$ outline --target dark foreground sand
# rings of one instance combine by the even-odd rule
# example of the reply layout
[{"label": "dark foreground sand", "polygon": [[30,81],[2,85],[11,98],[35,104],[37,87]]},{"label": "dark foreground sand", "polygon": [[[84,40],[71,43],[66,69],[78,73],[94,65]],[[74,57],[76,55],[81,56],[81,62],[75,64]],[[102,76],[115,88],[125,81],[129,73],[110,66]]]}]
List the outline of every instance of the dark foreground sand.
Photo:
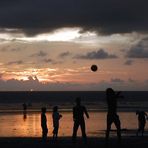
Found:
[{"label": "dark foreground sand", "polygon": [[[87,144],[83,143],[81,138],[78,139],[76,143],[72,143],[71,138],[69,137],[65,137],[59,138],[59,139],[56,143],[51,140],[51,138],[48,139],[46,143],[44,143],[41,139],[41,138],[19,138],[14,137],[16,138],[0,138],[0,148],[104,148],[106,147],[104,138],[90,138],[89,136]],[[142,137],[125,137],[122,139],[122,143],[119,145],[116,138],[110,138],[109,145],[108,143],[108,148],[114,148],[118,147],[125,148],[148,148],[148,137],[140,138]]]}]

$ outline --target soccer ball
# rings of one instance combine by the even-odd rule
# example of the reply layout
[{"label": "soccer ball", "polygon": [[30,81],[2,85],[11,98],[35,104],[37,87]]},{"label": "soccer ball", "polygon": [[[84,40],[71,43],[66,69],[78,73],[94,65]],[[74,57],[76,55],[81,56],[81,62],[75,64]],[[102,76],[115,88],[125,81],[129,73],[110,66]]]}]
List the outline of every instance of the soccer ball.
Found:
[{"label": "soccer ball", "polygon": [[92,71],[95,72],[96,72],[98,68],[97,65],[92,65],[91,68]]}]

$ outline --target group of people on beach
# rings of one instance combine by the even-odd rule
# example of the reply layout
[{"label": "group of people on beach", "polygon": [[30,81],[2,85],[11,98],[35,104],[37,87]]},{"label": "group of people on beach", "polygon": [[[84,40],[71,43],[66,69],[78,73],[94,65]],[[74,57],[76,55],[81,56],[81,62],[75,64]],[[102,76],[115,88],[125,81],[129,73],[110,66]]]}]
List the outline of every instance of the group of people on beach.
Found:
[{"label": "group of people on beach", "polygon": [[[107,88],[106,91],[106,98],[108,110],[107,111],[107,121],[106,138],[106,142],[108,142],[109,136],[110,130],[111,132],[111,127],[112,123],[114,123],[116,128],[117,128],[117,132],[118,142],[122,141],[121,140],[121,124],[119,116],[117,113],[117,99],[119,98],[123,98],[123,95],[122,97],[121,92],[116,92],[111,88]],[[81,127],[82,136],[85,142],[87,141],[87,138],[85,130],[85,126],[84,113],[88,119],[89,117],[89,115],[85,106],[81,105],[81,98],[76,98],[76,104],[73,108],[73,122],[74,120],[72,139],[74,143],[76,141],[77,133],[79,126]],[[53,140],[57,140],[58,134],[59,125],[59,121],[62,117],[58,110],[58,106],[54,106],[53,109],[52,117],[53,121]],[[48,130],[47,126],[46,109],[47,108],[43,107],[41,109],[41,120],[42,136],[43,140],[46,140],[47,138]],[[143,111],[138,111],[137,110],[136,115],[138,115],[138,120],[139,126],[137,132],[137,137],[140,131],[141,132],[143,137],[143,135],[146,122],[147,114]],[[26,108],[26,106],[23,107]]]},{"label": "group of people on beach", "polygon": [[[77,131],[80,125],[82,133],[82,136],[86,142],[87,139],[85,130],[85,126],[84,113],[88,119],[89,117],[89,115],[85,107],[81,105],[81,100],[80,98],[76,98],[76,106],[73,107],[73,119],[74,123],[72,139],[74,141],[76,140],[77,132]],[[53,133],[53,140],[57,140],[58,134],[59,125],[59,121],[62,117],[62,116],[58,111],[58,106],[54,106],[53,109],[52,117],[53,121],[53,128],[54,126]],[[46,111],[46,109],[44,106],[41,110],[42,114],[41,112],[41,122],[42,132],[42,136],[43,140],[46,140],[48,131],[47,124],[46,113],[45,115]]]},{"label": "group of people on beach", "polygon": [[[53,120],[53,128],[54,126],[53,133],[53,140],[57,140],[59,125],[59,121],[61,117],[62,119],[62,115],[60,114],[59,114],[58,110],[58,106],[54,106],[56,107],[53,107],[53,112],[52,116]],[[42,133],[42,137],[45,141],[46,140],[48,132],[47,124],[46,113],[46,108],[44,107],[40,110],[42,111],[41,116],[41,121]]]}]

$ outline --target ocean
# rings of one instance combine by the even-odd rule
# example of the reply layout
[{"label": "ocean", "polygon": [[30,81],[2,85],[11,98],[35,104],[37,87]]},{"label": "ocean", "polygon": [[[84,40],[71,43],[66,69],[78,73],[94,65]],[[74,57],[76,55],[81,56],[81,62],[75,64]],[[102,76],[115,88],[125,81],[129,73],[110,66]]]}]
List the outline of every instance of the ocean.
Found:
[{"label": "ocean", "polygon": [[[25,103],[28,105],[28,110],[33,111],[37,110],[39,111],[41,107],[45,106],[46,108],[47,106],[48,110],[52,110],[53,105],[58,105],[61,110],[71,110],[75,103],[75,99],[78,97],[82,98],[82,102],[89,110],[106,111],[106,105],[105,92],[101,91],[20,91],[16,92],[12,91],[8,91],[10,92],[0,92],[0,112],[9,111],[7,110],[13,111],[22,110],[22,104]],[[148,91],[123,91],[122,94],[124,98],[118,100],[118,111],[130,111],[143,110],[148,111]]]}]

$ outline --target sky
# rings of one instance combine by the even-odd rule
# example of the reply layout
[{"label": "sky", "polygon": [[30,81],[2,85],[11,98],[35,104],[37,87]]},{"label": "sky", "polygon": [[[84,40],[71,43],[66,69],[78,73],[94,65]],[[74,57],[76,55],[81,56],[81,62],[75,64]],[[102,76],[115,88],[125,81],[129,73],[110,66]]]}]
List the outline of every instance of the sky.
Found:
[{"label": "sky", "polygon": [[[112,87],[117,90],[138,91],[148,91],[148,70],[147,66],[148,62],[148,17],[147,0],[74,0],[1,0],[0,3],[0,91],[71,91],[69,90],[78,91],[85,90],[100,91],[104,90],[108,87]],[[95,72],[91,72],[90,67],[94,64],[98,65],[98,70]]]}]

